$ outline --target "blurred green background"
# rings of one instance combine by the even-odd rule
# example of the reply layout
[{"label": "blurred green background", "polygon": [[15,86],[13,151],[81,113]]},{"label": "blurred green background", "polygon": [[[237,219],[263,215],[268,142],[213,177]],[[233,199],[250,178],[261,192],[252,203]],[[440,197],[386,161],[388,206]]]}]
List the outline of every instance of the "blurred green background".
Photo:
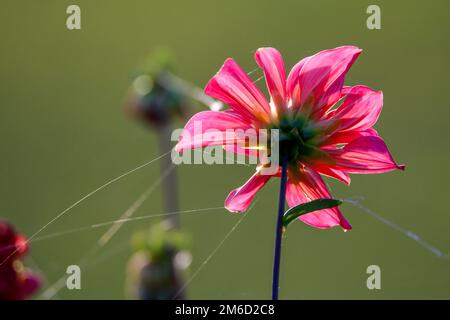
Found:
[{"label": "blurred green background", "polygon": [[[347,84],[364,84],[384,91],[384,110],[376,127],[398,161],[407,164],[407,171],[369,176],[354,176],[351,187],[330,181],[335,197],[365,196],[364,205],[392,221],[416,233],[445,252],[450,251],[450,225],[448,199],[450,184],[450,152],[446,140],[449,125],[450,77],[450,2],[446,0],[362,1],[143,1],[96,1],[5,0],[0,3],[0,128],[1,146],[0,169],[0,216],[13,222],[19,231],[29,236],[69,205],[108,180],[158,156],[156,135],[123,113],[123,98],[136,66],[155,46],[168,46],[176,53],[178,74],[202,87],[228,57],[233,56],[247,72],[256,68],[253,53],[260,46],[274,46],[282,52],[288,69],[301,58],[321,50],[347,44],[359,45],[364,51],[347,76]],[[450,298],[450,259],[440,259],[410,239],[349,204],[341,207],[355,229],[344,234],[340,229],[318,230],[297,222],[291,226],[284,241],[281,283],[281,299],[345,299]],[[195,299],[270,299],[273,239],[278,182],[274,180],[262,190],[254,208],[216,254],[203,268],[188,286],[188,297]],[[56,297],[62,299],[120,299],[124,297],[124,269],[131,252],[127,247],[131,234],[157,221],[157,219],[126,223],[116,236],[88,263],[90,267],[82,272],[82,291],[62,289]],[[47,228],[41,235],[116,219],[158,177],[159,165],[155,163],[100,191]],[[181,185],[181,206],[184,210],[220,206],[230,190],[242,184],[253,173],[253,167],[186,165],[178,168]],[[67,266],[78,262],[106,229],[99,228],[32,243],[30,266],[38,265],[49,285],[64,274]],[[193,236],[191,275],[241,217],[222,210],[182,216],[182,224]],[[81,6],[82,30],[66,30],[66,9],[71,3]],[[382,273],[382,290],[366,289],[366,267],[372,264],[380,265]],[[157,214],[163,212],[160,190],[156,190],[135,215]],[[366,9],[370,3],[381,6],[382,30],[368,30]],[[262,75],[259,71],[251,76],[255,79]]]}]

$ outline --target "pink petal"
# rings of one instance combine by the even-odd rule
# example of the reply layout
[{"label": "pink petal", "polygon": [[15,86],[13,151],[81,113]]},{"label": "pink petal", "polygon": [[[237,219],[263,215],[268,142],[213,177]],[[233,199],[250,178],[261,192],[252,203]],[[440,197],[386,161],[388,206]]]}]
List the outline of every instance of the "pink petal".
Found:
[{"label": "pink petal", "polygon": [[388,172],[397,169],[404,170],[405,166],[396,164],[387,147],[383,140],[377,136],[365,136],[352,141],[340,149],[331,150],[327,150],[329,154],[333,157],[336,163],[335,168],[339,169],[348,173],[359,173],[364,174]]},{"label": "pink petal", "polygon": [[314,170],[323,175],[334,178],[343,182],[347,184],[348,185],[350,185],[351,179],[349,175],[345,172],[341,170],[337,169],[336,169],[325,164],[315,164],[313,165],[308,165],[310,168]]},{"label": "pink petal", "polygon": [[[187,123],[174,150],[178,152],[189,149],[204,147],[210,145],[221,145],[235,142],[235,135],[226,134],[226,129],[234,130],[239,129],[246,130],[252,127],[251,126],[248,121],[239,114],[230,110],[225,111],[205,111],[195,114]],[[208,134],[209,138],[204,135],[208,132],[212,133],[217,131],[217,135]]]},{"label": "pink petal", "polygon": [[231,192],[226,199],[224,204],[225,208],[231,212],[241,213],[245,211],[249,206],[251,202],[256,194],[267,182],[270,179],[271,175],[262,175],[257,172],[242,186],[232,191]]},{"label": "pink petal", "polygon": [[228,152],[249,157],[258,157],[258,150],[254,149],[245,148],[239,143],[235,143],[233,144],[228,144],[224,146],[224,149]]},{"label": "pink petal", "polygon": [[306,57],[297,63],[291,70],[288,76],[286,84],[286,91],[288,98],[291,102],[290,104],[293,108],[297,110],[300,106],[301,89],[299,81],[299,75],[303,67],[311,57]]},{"label": "pink petal", "polygon": [[293,207],[300,204],[305,203],[310,201],[306,196],[303,190],[301,183],[295,183],[292,179],[288,179],[287,185],[286,196],[286,200],[288,204],[289,207]]},{"label": "pink petal", "polygon": [[328,137],[322,142],[321,141],[321,145],[325,146],[332,145],[341,144],[345,144],[362,137],[369,136],[378,136],[378,134],[376,130],[372,128],[367,130],[361,131],[339,131],[332,134]]},{"label": "pink petal", "polygon": [[[341,91],[346,73],[363,50],[353,46],[343,46],[333,49],[322,51],[310,57],[304,59],[295,66],[288,78],[288,86],[287,84],[288,93],[294,103],[293,108],[298,109],[306,105],[312,110],[304,110],[316,115],[314,116],[319,119],[333,104],[337,102],[341,95]],[[301,97],[296,97],[299,93]],[[296,85],[292,84],[299,83]]]},{"label": "pink petal", "polygon": [[286,108],[286,75],[284,63],[283,59],[279,51],[273,48],[261,48],[257,50],[255,55],[255,59],[257,63],[263,71],[265,76],[267,86],[271,97],[273,102],[277,109],[278,113]]},{"label": "pink petal", "polygon": [[370,129],[376,122],[381,112],[383,103],[383,95],[381,91],[376,91],[364,86],[356,86],[342,90],[346,97],[341,106],[327,114],[326,118],[339,121],[339,126],[338,131],[365,130]]},{"label": "pink petal", "polygon": [[[305,167],[299,169],[299,178],[298,182],[295,182],[290,179],[288,181],[286,199],[290,207],[291,207],[314,200],[324,198],[332,198],[323,180],[318,173],[311,169]],[[344,229],[348,230],[352,228],[339,209],[336,207],[334,208],[321,210],[313,212],[300,216],[299,219],[305,223],[314,227],[321,228],[330,228],[339,225]]]},{"label": "pink petal", "polygon": [[270,106],[266,99],[259,89],[233,59],[229,58],[224,63],[222,67],[219,71],[208,83],[205,88],[205,93],[210,96],[218,99],[229,105],[234,111],[240,114],[247,119],[258,122],[268,123],[270,119]]}]

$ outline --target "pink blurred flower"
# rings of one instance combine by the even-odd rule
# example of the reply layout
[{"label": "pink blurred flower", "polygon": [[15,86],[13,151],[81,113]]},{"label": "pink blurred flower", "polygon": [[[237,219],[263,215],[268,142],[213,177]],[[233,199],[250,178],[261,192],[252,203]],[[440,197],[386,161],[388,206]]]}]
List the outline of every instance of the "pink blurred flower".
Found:
[{"label": "pink blurred flower", "polygon": [[[290,207],[317,199],[332,198],[321,175],[332,177],[350,185],[350,174],[367,174],[387,172],[397,169],[404,169],[403,165],[396,164],[385,143],[373,128],[381,112],[383,101],[383,93],[362,85],[343,87],[345,75],[363,50],[353,46],[344,46],[333,49],[322,51],[297,63],[286,78],[285,67],[281,54],[275,48],[259,48],[255,55],[256,62],[263,71],[270,96],[270,103],[248,76],[232,58],[227,59],[217,74],[210,80],[205,89],[206,94],[220,100],[229,105],[231,109],[219,112],[213,111],[200,112],[193,116],[184,128],[193,137],[194,122],[204,121],[203,131],[213,128],[224,132],[228,129],[279,129],[284,146],[280,146],[282,152],[288,153],[288,175],[286,199]],[[255,195],[267,182],[272,176],[262,174],[258,171],[242,186],[232,191],[225,201],[225,207],[232,212],[245,212]],[[339,209],[335,207],[302,215],[299,219],[309,225],[319,228],[328,228],[339,225],[346,230],[352,228]],[[195,139],[201,141],[201,137],[194,137],[194,142],[190,141],[182,134],[176,148],[178,152],[194,147],[202,147],[216,144],[210,139],[196,144]],[[217,144],[226,144],[225,149],[231,150],[229,143],[236,147],[236,141],[217,141]]]},{"label": "pink blurred flower", "polygon": [[28,246],[26,240],[22,235],[16,234],[12,226],[4,221],[0,221],[0,263],[2,263],[0,266],[0,300],[21,300],[26,298],[35,292],[38,288],[40,284],[40,279],[24,267],[21,260],[24,257],[28,250]]}]

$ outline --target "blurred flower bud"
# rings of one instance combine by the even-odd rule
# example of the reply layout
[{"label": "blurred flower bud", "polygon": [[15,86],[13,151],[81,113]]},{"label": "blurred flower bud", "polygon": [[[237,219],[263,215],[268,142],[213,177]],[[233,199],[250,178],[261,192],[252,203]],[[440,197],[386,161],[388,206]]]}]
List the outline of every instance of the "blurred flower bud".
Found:
[{"label": "blurred flower bud", "polygon": [[128,275],[127,283],[128,291],[133,297],[137,297],[142,300],[161,300],[184,299],[183,284],[183,276],[191,261],[191,256],[189,252],[185,250],[188,242],[187,236],[177,229],[169,229],[162,224],[154,226],[148,233],[140,233],[136,234],[133,240],[133,245],[136,251],[129,260],[127,271]]},{"label": "blurred flower bud", "polygon": [[175,77],[172,70],[173,66],[171,54],[168,50],[162,49],[158,49],[150,56],[140,72],[133,81],[128,91],[125,104],[128,112],[132,115],[142,120],[147,124],[153,127],[160,127],[169,124],[175,116],[183,117],[187,116],[192,108],[190,99],[179,85],[174,81]]},{"label": "blurred flower bud", "polygon": [[27,298],[39,288],[41,281],[38,276],[34,274],[23,265],[21,259],[24,257],[28,250],[27,240],[23,236],[16,234],[12,226],[6,222],[0,220],[0,300],[21,300]]}]

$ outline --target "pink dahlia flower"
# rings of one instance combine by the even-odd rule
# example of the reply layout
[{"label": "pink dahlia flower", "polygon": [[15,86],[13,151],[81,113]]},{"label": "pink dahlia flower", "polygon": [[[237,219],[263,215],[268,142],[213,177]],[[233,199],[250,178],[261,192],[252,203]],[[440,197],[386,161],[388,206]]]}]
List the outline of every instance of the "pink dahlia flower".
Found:
[{"label": "pink dahlia flower", "polygon": [[[204,139],[194,132],[194,123],[202,122],[203,133],[212,128],[225,132],[228,129],[280,129],[280,158],[284,154],[288,159],[288,175],[286,201],[290,207],[317,199],[332,198],[321,175],[328,176],[350,185],[350,174],[367,174],[387,172],[397,169],[404,169],[403,165],[397,165],[383,140],[373,128],[381,112],[383,101],[383,93],[361,85],[348,87],[344,85],[345,75],[363,50],[353,46],[344,46],[323,51],[299,61],[292,69],[286,79],[285,66],[281,55],[275,48],[259,48],[255,55],[256,62],[263,71],[270,96],[270,103],[248,76],[232,58],[227,59],[217,74],[210,80],[205,89],[205,94],[222,101],[231,107],[228,111],[206,111],[195,114],[185,126],[186,134],[182,134],[176,148],[178,152],[192,148],[223,144],[226,150],[243,151],[236,147],[236,141]],[[258,171],[242,186],[232,191],[225,201],[225,207],[232,212],[245,212],[255,195],[267,182],[270,178],[281,174],[263,175]],[[299,217],[304,223],[319,228],[328,228],[339,225],[346,230],[352,227],[336,206],[335,208],[316,211]],[[251,155],[249,148],[246,154]]]}]

